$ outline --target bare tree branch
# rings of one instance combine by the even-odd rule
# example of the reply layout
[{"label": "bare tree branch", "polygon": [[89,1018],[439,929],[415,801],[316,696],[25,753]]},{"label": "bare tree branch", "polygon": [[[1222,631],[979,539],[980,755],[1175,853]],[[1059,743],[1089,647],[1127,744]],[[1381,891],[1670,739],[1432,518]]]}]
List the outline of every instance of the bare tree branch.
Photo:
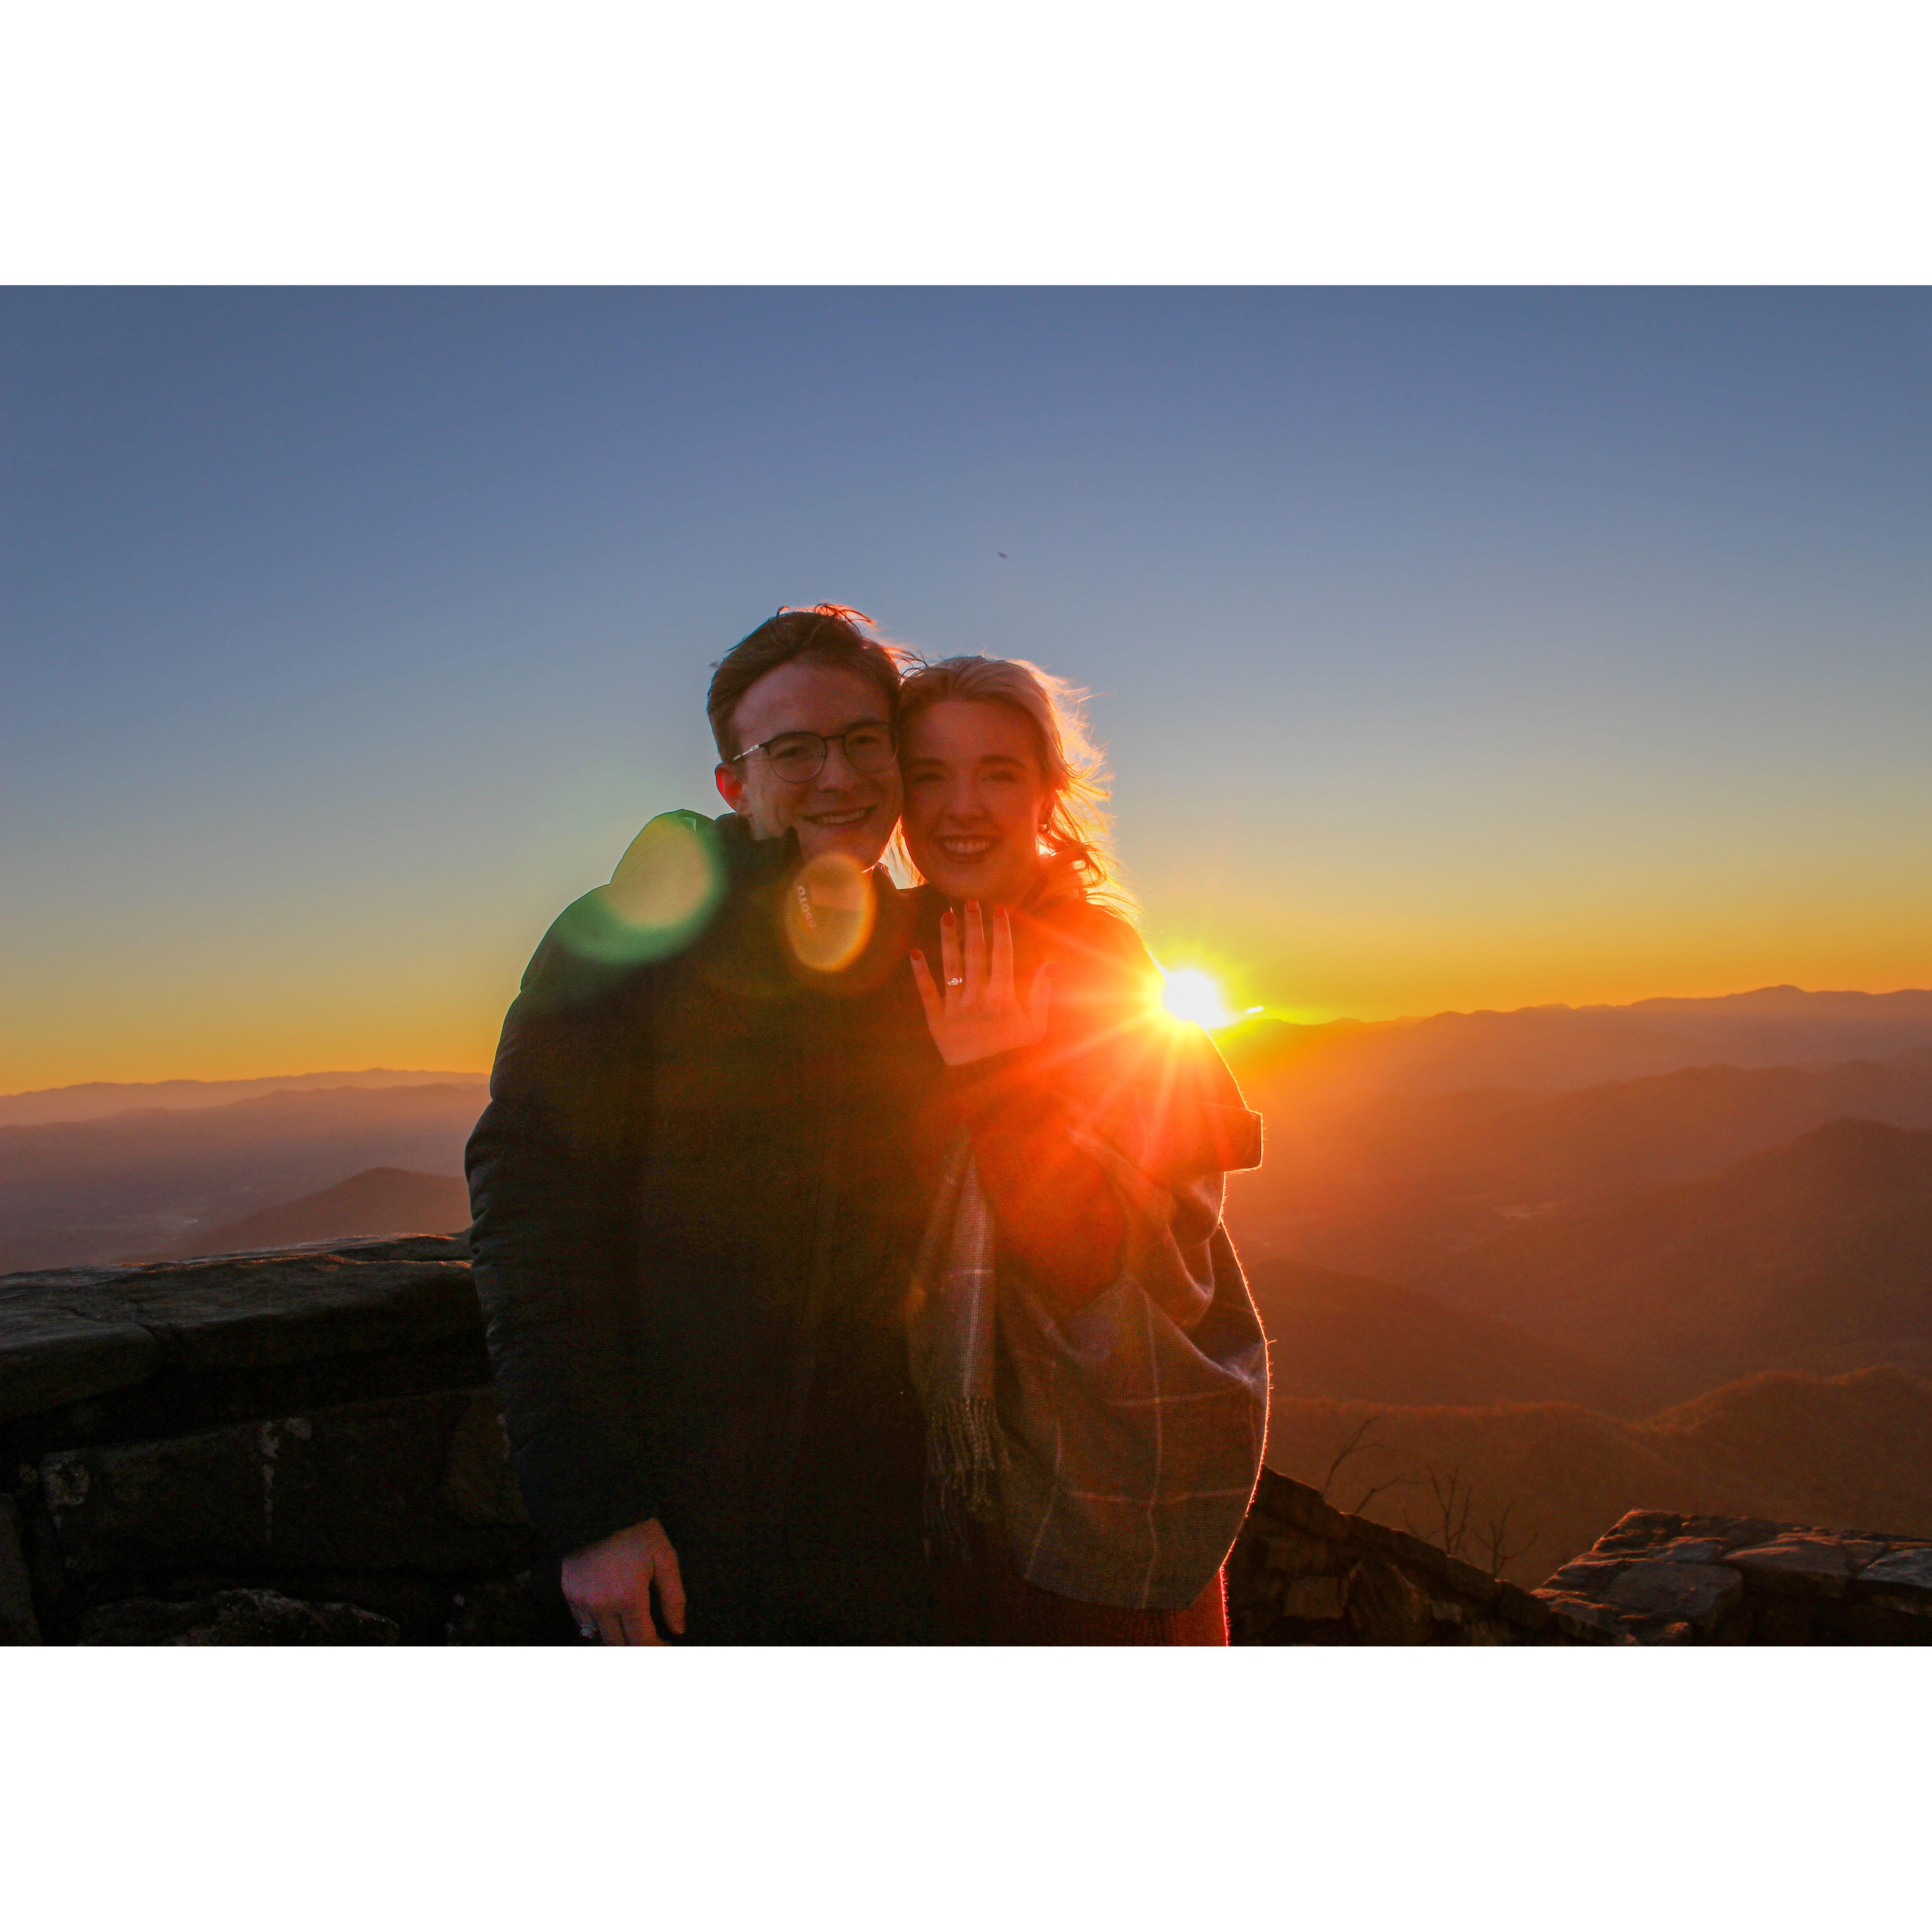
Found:
[{"label": "bare tree branch", "polygon": [[1416,1479],[1411,1478],[1397,1478],[1387,1480],[1370,1488],[1349,1513],[1359,1516],[1364,1514],[1370,1503],[1379,1494],[1394,1488],[1412,1486]]},{"label": "bare tree branch", "polygon": [[1514,1500],[1505,1505],[1500,1516],[1492,1519],[1479,1540],[1487,1547],[1489,1574],[1499,1577],[1507,1566],[1535,1544],[1540,1534],[1540,1526],[1532,1528],[1520,1542],[1510,1543],[1508,1533],[1509,1522],[1515,1506]]},{"label": "bare tree branch", "polygon": [[[1445,1480],[1431,1465],[1425,1469],[1436,1505],[1438,1528],[1435,1538],[1438,1546],[1452,1556],[1460,1556],[1468,1534],[1468,1521],[1473,1501],[1472,1490],[1462,1481],[1459,1466],[1449,1472]],[[1418,1533],[1405,1516],[1405,1523],[1413,1534]]]},{"label": "bare tree branch", "polygon": [[1380,1418],[1378,1412],[1370,1412],[1343,1442],[1329,1466],[1318,1492],[1324,1501],[1329,1500],[1332,1485],[1344,1465],[1354,1456],[1382,1446],[1370,1443],[1366,1438]]}]

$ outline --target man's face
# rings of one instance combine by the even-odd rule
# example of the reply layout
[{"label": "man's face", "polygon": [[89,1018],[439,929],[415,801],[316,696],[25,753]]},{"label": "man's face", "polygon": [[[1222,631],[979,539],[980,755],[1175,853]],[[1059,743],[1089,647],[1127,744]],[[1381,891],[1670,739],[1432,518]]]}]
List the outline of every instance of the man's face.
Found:
[{"label": "man's face", "polygon": [[[897,760],[889,758],[877,771],[855,770],[842,743],[832,743],[817,775],[796,782],[784,779],[763,750],[716,768],[718,792],[758,838],[776,837],[795,826],[803,857],[842,852],[868,868],[878,863],[900,814],[902,793]],[[738,744],[748,748],[798,731],[831,739],[862,724],[890,727],[891,709],[884,693],[868,678],[844,667],[796,658],[765,674],[739,700],[732,721]]]}]

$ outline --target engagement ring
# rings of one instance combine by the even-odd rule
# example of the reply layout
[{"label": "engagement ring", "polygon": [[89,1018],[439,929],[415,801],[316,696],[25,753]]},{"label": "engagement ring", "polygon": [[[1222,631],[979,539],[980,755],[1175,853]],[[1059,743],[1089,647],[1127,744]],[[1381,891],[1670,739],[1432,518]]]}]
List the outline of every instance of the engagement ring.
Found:
[{"label": "engagement ring", "polygon": [[945,983],[950,987],[957,987],[964,984],[963,976],[948,977]]},{"label": "engagement ring", "polygon": [[587,1640],[597,1637],[598,1633],[595,1625],[581,1624],[579,1627],[579,1635]]}]

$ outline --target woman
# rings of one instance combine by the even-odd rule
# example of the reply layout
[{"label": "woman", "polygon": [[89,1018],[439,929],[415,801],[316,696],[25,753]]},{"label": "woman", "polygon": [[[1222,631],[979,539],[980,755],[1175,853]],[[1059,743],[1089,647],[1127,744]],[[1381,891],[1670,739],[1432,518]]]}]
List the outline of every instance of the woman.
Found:
[{"label": "woman", "polygon": [[1099,764],[1070,687],[1019,661],[958,657],[917,671],[902,686],[899,728],[907,848],[920,874],[911,969],[944,1072],[924,1153],[936,1202],[908,1307],[908,1337],[928,1428],[929,1496],[935,1532],[964,1562],[951,1573],[981,1640],[995,1642],[1226,1644],[1221,1568],[1258,1473],[1266,1412],[1265,1345],[1220,1214],[1222,1172],[1258,1162],[1259,1127],[1204,1034],[1169,1021],[1160,1005],[1160,976],[1133,928],[1131,902],[1112,878]]}]

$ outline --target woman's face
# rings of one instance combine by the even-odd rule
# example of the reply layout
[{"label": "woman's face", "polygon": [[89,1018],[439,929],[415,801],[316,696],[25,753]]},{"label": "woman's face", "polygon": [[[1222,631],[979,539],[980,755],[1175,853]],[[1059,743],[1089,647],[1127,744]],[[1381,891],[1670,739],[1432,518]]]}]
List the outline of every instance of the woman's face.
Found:
[{"label": "woman's face", "polygon": [[903,735],[900,754],[904,789],[903,828],[913,860],[928,881],[951,898],[1010,904],[1022,899],[1037,880],[1042,864],[1037,839],[1052,802],[1030,724],[1004,703],[947,698],[920,713]]}]

